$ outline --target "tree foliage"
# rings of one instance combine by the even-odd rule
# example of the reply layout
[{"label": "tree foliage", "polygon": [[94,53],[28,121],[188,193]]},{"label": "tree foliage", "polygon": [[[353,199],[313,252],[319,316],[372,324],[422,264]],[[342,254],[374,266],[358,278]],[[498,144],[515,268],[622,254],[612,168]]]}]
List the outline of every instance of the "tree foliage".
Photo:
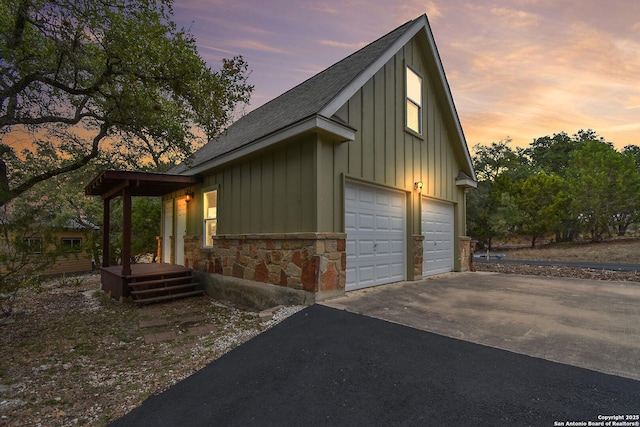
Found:
[{"label": "tree foliage", "polygon": [[511,140],[507,139],[497,143],[493,143],[489,146],[475,145],[474,150],[473,163],[479,180],[477,189],[468,193],[467,199],[468,223],[468,232],[478,240],[481,246],[486,246],[490,249],[494,238],[505,238],[514,234],[516,225],[520,220],[520,215],[514,204],[514,200],[511,194],[513,182],[526,175],[531,169],[527,159],[522,156],[522,151],[514,151],[509,145]]},{"label": "tree foliage", "polygon": [[238,103],[247,102],[252,88],[247,82],[248,67],[241,57],[224,60],[220,70],[211,70],[197,52],[194,38],[171,21],[172,0],[4,0],[0,8],[0,206],[45,180],[81,168],[105,153],[120,158],[130,166],[139,167],[149,164],[160,166],[163,162],[187,159],[201,136],[213,138],[227,125]]},{"label": "tree foliage", "polygon": [[555,231],[559,229],[569,206],[569,199],[565,189],[565,181],[557,175],[538,172],[518,182],[515,192],[516,205],[523,217],[520,226],[520,234],[530,236],[532,249],[535,245],[536,239],[546,235],[551,231]]},{"label": "tree foliage", "polygon": [[523,156],[521,151],[515,151],[508,146],[512,140],[508,138],[497,143],[494,142],[488,146],[479,145],[474,146],[474,167],[477,176],[480,181],[484,181],[495,182],[498,177],[503,175],[508,176],[514,179],[528,174],[530,167],[528,160]]},{"label": "tree foliage", "polygon": [[17,293],[20,288],[37,282],[39,273],[51,264],[61,253],[56,241],[52,236],[50,224],[55,219],[58,205],[39,198],[35,200],[29,197],[24,197],[19,200],[0,207],[0,320],[12,314],[13,304]]},{"label": "tree foliage", "polygon": [[609,226],[614,225],[625,229],[632,222],[637,219],[637,213],[640,206],[640,177],[631,157],[626,156],[616,151],[611,144],[598,141],[589,141],[579,150],[572,154],[567,171],[567,178],[569,190],[573,196],[572,210],[590,234],[592,241],[600,241],[609,230]]},{"label": "tree foliage", "polygon": [[529,237],[533,247],[537,238],[555,233],[557,241],[573,240],[578,232],[586,233],[592,241],[599,241],[613,230],[622,236],[631,224],[640,222],[640,147],[629,145],[619,152],[592,130],[581,130],[572,136],[563,132],[535,139],[528,148],[513,150],[508,146],[509,140],[485,146],[474,146],[473,162],[479,179],[478,188],[470,192],[467,197],[469,233],[483,244],[490,246],[495,238],[508,238],[516,235]]}]

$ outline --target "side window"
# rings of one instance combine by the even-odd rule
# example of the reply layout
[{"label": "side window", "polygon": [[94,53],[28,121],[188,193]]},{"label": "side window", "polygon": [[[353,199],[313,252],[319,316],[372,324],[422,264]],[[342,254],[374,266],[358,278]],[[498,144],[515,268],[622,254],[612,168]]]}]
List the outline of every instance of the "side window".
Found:
[{"label": "side window", "polygon": [[422,135],[422,78],[407,66],[406,69],[406,127],[411,130]]},{"label": "side window", "polygon": [[62,245],[64,252],[69,253],[77,253],[81,252],[82,248],[82,239],[78,238],[62,238]]},{"label": "side window", "polygon": [[42,253],[42,238],[38,237],[23,238],[23,245],[22,249],[27,253],[34,254],[38,254]]},{"label": "side window", "polygon": [[217,233],[217,190],[214,190],[203,193],[203,204],[204,210],[203,214],[204,222],[204,246],[209,247],[213,246],[213,238]]}]

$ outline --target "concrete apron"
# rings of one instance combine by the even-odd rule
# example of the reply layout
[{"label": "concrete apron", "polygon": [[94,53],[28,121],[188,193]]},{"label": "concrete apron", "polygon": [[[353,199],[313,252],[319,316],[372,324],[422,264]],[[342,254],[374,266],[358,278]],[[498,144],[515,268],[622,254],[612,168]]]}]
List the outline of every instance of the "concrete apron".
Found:
[{"label": "concrete apron", "polygon": [[458,339],[615,375],[640,380],[640,283],[571,279],[478,272],[444,274],[413,282],[404,282],[349,292],[345,296],[324,302],[328,306],[393,322]]}]

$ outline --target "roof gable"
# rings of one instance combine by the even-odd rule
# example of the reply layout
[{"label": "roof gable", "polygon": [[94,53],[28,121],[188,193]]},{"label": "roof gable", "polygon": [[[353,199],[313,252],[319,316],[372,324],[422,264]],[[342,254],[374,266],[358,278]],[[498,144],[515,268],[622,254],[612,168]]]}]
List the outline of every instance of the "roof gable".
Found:
[{"label": "roof gable", "polygon": [[[450,91],[427,19],[425,14],[416,19],[408,22],[269,102],[247,114],[233,124],[217,138],[211,140],[195,153],[189,167],[185,164],[179,165],[169,172],[189,174],[198,173],[232,158],[237,158],[236,152],[244,154],[251,147],[260,148],[279,140],[275,135],[315,116],[320,116],[330,120],[339,108],[355,93],[407,43],[417,34],[422,31],[427,38],[433,60],[437,70],[437,82],[443,87],[451,123],[456,131],[460,146],[458,151],[464,153],[470,173],[475,177],[465,138],[453,102]],[[331,125],[335,128],[345,125],[337,121]],[[342,132],[338,129],[337,134],[348,135],[348,130]],[[309,126],[301,126],[302,130]]]}]

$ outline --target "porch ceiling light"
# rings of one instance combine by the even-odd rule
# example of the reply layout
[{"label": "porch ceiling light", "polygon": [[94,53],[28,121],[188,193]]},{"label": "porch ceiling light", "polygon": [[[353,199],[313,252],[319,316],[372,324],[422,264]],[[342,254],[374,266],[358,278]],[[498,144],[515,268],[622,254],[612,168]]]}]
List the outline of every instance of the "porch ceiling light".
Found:
[{"label": "porch ceiling light", "polygon": [[423,187],[423,183],[422,181],[418,181],[414,183],[414,189],[421,193]]}]

